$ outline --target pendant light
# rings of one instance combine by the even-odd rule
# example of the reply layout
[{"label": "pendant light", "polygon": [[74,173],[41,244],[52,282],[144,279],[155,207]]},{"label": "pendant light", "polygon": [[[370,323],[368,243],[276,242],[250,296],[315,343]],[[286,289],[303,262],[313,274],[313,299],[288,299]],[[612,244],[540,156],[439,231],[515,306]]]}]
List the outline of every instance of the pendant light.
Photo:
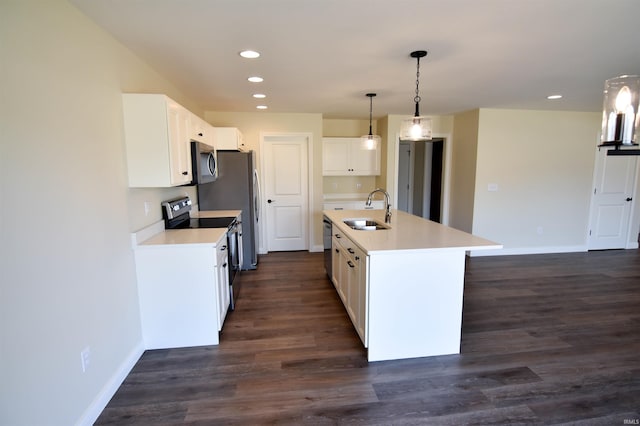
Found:
[{"label": "pendant light", "polygon": [[372,100],[376,95],[376,93],[367,93],[366,96],[370,98],[369,121],[369,131],[368,135],[361,136],[360,140],[364,149],[371,150],[376,149],[381,141],[381,137],[377,135],[372,135]]},{"label": "pendant light", "polygon": [[640,128],[640,116],[638,110],[640,106],[640,76],[634,75],[624,75],[605,81],[601,141],[600,147],[614,147],[607,152],[608,155],[640,155],[640,150],[624,148],[638,146],[637,139]]},{"label": "pendant light", "polygon": [[421,116],[419,110],[419,104],[421,100],[419,94],[420,58],[426,57],[427,51],[421,50],[411,52],[409,57],[416,58],[417,62],[416,81],[415,98],[414,96],[415,108],[415,112],[413,117],[403,120],[401,124],[400,135],[400,140],[417,141],[430,141],[432,137],[431,124],[431,119]]}]

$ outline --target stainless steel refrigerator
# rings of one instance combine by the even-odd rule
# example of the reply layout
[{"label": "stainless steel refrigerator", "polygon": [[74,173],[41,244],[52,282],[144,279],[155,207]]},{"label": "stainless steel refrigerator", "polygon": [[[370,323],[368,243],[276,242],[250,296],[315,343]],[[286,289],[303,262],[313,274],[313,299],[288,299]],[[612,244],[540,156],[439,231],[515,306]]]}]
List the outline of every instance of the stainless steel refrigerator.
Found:
[{"label": "stainless steel refrigerator", "polygon": [[198,185],[198,198],[199,210],[242,210],[242,247],[243,255],[242,270],[257,269],[258,259],[257,252],[258,244],[260,193],[257,171],[255,167],[255,151],[244,152],[236,151],[217,151],[218,169],[218,177],[216,181],[210,183]]}]

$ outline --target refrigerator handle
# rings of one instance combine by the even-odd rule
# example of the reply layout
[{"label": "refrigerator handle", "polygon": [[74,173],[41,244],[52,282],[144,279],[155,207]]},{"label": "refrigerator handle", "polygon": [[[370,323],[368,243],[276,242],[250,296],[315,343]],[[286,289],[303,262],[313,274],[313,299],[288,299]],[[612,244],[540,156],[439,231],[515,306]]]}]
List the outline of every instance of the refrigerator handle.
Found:
[{"label": "refrigerator handle", "polygon": [[257,223],[259,220],[260,212],[261,194],[261,189],[257,169],[254,169],[253,173],[254,177],[254,181],[257,189],[257,193],[256,200],[254,200],[254,209],[256,220]]}]

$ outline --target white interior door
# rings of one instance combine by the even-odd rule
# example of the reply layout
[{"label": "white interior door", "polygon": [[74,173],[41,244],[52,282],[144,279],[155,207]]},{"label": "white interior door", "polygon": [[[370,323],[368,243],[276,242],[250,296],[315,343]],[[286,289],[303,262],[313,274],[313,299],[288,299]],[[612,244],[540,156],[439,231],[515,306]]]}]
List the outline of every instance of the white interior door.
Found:
[{"label": "white interior door", "polygon": [[629,232],[629,223],[632,204],[632,197],[636,175],[636,156],[607,156],[604,149],[596,152],[596,161],[594,183],[594,192],[592,198],[589,239],[588,246],[589,250],[626,248]]},{"label": "white interior door", "polygon": [[263,145],[264,159],[264,197],[266,204],[267,251],[284,251],[307,250],[309,246],[308,239],[308,137],[299,135],[291,136],[265,136]]}]

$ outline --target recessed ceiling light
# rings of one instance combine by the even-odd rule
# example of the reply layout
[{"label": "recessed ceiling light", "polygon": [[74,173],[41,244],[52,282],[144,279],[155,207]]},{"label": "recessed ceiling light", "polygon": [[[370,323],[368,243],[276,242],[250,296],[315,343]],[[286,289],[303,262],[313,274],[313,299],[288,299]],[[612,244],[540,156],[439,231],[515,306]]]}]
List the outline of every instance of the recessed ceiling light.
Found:
[{"label": "recessed ceiling light", "polygon": [[253,76],[248,78],[248,81],[255,83],[258,83],[263,82],[263,77]]},{"label": "recessed ceiling light", "polygon": [[252,95],[254,96],[252,97],[261,99],[263,98],[266,98],[266,95],[265,94],[257,93]]},{"label": "recessed ceiling light", "polygon": [[561,99],[562,97],[562,95],[558,95],[560,94],[556,95],[551,95],[547,96],[547,99],[552,100]]},{"label": "recessed ceiling light", "polygon": [[257,106],[256,107],[256,108],[262,110],[266,110],[268,107],[265,105],[259,105]]},{"label": "recessed ceiling light", "polygon": [[242,51],[239,53],[241,57],[250,59],[254,59],[260,57],[260,53],[255,51],[249,50],[244,50],[246,51]]}]

